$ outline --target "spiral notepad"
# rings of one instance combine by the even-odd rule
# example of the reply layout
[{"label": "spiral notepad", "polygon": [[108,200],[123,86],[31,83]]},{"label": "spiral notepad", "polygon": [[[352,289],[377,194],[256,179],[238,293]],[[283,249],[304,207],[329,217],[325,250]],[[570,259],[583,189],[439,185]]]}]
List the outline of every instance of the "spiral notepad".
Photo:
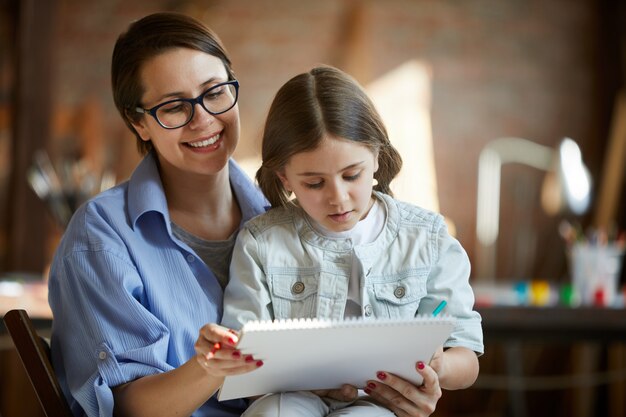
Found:
[{"label": "spiral notepad", "polygon": [[338,321],[310,319],[267,322],[249,322],[243,327],[238,348],[245,354],[250,354],[264,362],[263,366],[247,374],[226,377],[218,396],[220,401],[275,392],[338,388],[344,383],[364,388],[367,380],[375,379],[378,370],[394,374],[418,385],[423,381],[415,369],[416,361],[429,362],[437,347],[441,346],[454,329],[454,319],[448,316],[435,317],[425,316],[405,320],[367,320],[357,319]]}]

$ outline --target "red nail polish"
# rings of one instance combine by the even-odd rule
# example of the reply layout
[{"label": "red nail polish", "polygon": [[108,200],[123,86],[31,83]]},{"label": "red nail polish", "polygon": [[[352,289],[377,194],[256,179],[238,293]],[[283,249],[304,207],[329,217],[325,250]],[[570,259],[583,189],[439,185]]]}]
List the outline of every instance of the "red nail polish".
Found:
[{"label": "red nail polish", "polygon": [[248,355],[245,359],[245,362],[249,362],[247,363],[254,361],[254,357],[253,359],[252,355]]},{"label": "red nail polish", "polygon": [[257,367],[261,367],[263,365],[263,361],[261,360],[260,360],[256,362]]},{"label": "red nail polish", "polygon": [[365,387],[364,392],[369,395],[369,393],[370,395],[372,391],[368,388],[366,388]]},{"label": "red nail polish", "polygon": [[385,380],[387,377],[386,373],[382,372],[378,372],[377,375],[378,379],[383,380]]},{"label": "red nail polish", "polygon": [[233,351],[232,356],[236,358],[240,358],[241,354],[239,351]]},{"label": "red nail polish", "polygon": [[419,361],[417,364],[418,369],[422,370],[422,368],[423,370],[425,366],[423,362]]},{"label": "red nail polish", "polygon": [[228,340],[229,343],[234,346],[235,344],[236,346],[236,344],[235,340],[231,337],[229,337]]},{"label": "red nail polish", "polygon": [[367,385],[368,388],[370,389],[374,389],[376,388],[376,384],[372,382],[369,382]]}]

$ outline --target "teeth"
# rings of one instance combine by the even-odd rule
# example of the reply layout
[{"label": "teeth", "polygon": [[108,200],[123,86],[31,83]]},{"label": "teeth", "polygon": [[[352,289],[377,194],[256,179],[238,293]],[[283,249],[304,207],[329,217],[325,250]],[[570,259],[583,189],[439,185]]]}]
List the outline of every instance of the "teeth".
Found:
[{"label": "teeth", "polygon": [[205,140],[197,142],[189,142],[188,144],[193,147],[199,148],[200,147],[204,147],[212,145],[219,140],[221,134],[217,134],[217,135]]}]

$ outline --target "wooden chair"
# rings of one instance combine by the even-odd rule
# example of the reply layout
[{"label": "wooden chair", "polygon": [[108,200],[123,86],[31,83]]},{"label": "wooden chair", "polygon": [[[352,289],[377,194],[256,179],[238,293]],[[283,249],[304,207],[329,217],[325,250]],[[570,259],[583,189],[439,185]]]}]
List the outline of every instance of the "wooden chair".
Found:
[{"label": "wooden chair", "polygon": [[48,343],[38,335],[32,323],[30,318],[25,310],[11,310],[4,315],[3,320],[16,348],[18,354],[41,405],[46,417],[73,417],[50,361],[50,349]]}]

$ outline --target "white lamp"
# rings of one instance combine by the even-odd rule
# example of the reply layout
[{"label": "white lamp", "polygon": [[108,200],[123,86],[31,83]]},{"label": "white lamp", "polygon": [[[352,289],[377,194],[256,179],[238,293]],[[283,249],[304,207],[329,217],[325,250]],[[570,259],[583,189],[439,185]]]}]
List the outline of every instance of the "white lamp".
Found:
[{"label": "white lamp", "polygon": [[478,244],[478,253],[475,277],[481,280],[494,280],[496,271],[496,243],[499,231],[500,182],[502,165],[509,163],[520,163],[548,172],[542,192],[542,202],[545,209],[553,215],[566,208],[578,215],[583,214],[590,205],[591,179],[588,169],[584,165],[579,147],[571,138],[565,138],[561,141],[557,150],[522,138],[507,137],[497,139],[489,143],[481,152],[479,162],[476,229]]}]

